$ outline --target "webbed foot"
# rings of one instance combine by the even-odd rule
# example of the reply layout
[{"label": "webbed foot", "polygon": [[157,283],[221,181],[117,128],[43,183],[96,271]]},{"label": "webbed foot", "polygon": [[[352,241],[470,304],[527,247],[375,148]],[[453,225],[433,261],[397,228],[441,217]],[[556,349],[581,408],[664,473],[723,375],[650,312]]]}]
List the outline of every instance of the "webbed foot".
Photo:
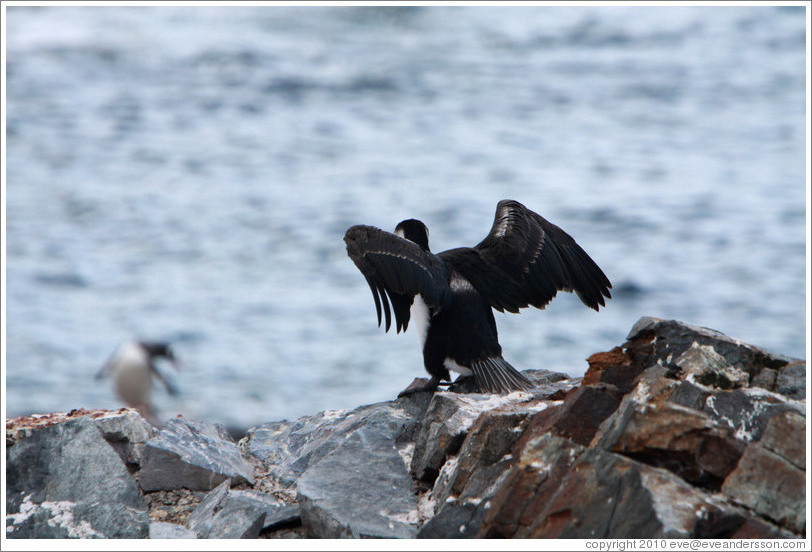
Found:
[{"label": "webbed foot", "polygon": [[417,378],[405,389],[398,394],[398,398],[421,392],[434,392],[439,385],[448,385],[448,383],[441,383],[440,378],[433,377],[429,380],[422,378]]}]

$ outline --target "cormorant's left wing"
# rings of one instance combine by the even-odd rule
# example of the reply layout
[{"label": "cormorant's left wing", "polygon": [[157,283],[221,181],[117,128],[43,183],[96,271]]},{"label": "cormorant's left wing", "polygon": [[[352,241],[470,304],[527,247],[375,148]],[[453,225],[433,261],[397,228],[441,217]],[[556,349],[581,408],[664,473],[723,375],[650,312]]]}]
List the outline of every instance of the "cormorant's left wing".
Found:
[{"label": "cormorant's left wing", "polygon": [[381,323],[382,310],[385,316],[385,331],[391,326],[390,301],[395,314],[397,331],[406,330],[410,316],[409,310],[415,295],[420,294],[427,306],[435,312],[447,307],[451,301],[451,293],[446,270],[442,261],[413,242],[372,226],[357,225],[348,229],[344,238],[349,256],[365,277],[374,297],[379,327]]},{"label": "cormorant's left wing", "polygon": [[437,255],[452,264],[496,310],[514,312],[531,305],[542,309],[560,291],[575,292],[585,305],[596,310],[605,305],[605,298],[610,298],[611,283],[600,268],[578,244],[566,232],[515,200],[503,200],[498,203],[492,228],[484,240],[473,248],[459,248],[443,252]]}]

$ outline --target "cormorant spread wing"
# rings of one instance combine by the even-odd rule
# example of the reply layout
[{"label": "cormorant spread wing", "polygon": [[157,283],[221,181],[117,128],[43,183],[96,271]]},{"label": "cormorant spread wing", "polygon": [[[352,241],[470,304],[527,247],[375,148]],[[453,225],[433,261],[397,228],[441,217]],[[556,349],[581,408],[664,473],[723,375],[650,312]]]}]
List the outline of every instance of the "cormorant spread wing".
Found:
[{"label": "cormorant spread wing", "polygon": [[406,330],[410,316],[410,307],[416,294],[420,294],[431,312],[438,312],[451,304],[451,293],[446,270],[442,261],[410,240],[372,226],[357,225],[348,229],[344,238],[349,256],[365,277],[374,297],[379,327],[381,323],[382,310],[385,316],[385,330],[391,326],[390,301],[394,310],[397,331]]},{"label": "cormorant spread wing", "polygon": [[542,309],[553,299],[558,291],[574,291],[585,305],[596,310],[605,305],[604,297],[610,298],[611,283],[599,267],[567,233],[520,203],[512,200],[503,200],[498,203],[492,228],[486,238],[473,248],[458,248],[439,253],[438,257],[459,271],[496,310],[514,312],[531,305]]}]

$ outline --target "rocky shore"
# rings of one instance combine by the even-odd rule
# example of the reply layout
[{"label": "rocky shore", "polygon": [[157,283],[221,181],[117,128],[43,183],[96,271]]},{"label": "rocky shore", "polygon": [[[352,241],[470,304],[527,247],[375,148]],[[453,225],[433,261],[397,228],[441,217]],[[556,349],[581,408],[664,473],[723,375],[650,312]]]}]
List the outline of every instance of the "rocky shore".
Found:
[{"label": "rocky shore", "polygon": [[637,322],[623,345],[591,356],[583,379],[544,371],[524,372],[538,385],[533,391],[498,395],[471,393],[462,382],[432,396],[424,393],[345,411],[326,411],[292,421],[272,422],[253,428],[237,443],[220,426],[174,417],[158,430],[132,410],[85,411],[24,417],[7,421],[7,538],[459,538],[482,537],[541,538],[804,538],[806,530],[806,362],[770,353],[705,328],[647,317]]}]

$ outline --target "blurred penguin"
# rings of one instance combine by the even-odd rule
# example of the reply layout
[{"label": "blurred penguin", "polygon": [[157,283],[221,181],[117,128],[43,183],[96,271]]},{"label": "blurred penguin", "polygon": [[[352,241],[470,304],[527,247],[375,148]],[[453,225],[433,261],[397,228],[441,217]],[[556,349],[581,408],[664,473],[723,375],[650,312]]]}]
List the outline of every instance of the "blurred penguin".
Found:
[{"label": "blurred penguin", "polygon": [[149,421],[154,425],[159,425],[159,421],[155,413],[150,400],[154,377],[161,381],[169,394],[173,396],[178,395],[178,389],[156,368],[155,359],[162,358],[168,360],[177,371],[179,364],[169,344],[161,342],[128,341],[121,344],[116,351],[96,375],[96,379],[111,377],[115,391],[119,398],[129,406],[135,408]]}]

